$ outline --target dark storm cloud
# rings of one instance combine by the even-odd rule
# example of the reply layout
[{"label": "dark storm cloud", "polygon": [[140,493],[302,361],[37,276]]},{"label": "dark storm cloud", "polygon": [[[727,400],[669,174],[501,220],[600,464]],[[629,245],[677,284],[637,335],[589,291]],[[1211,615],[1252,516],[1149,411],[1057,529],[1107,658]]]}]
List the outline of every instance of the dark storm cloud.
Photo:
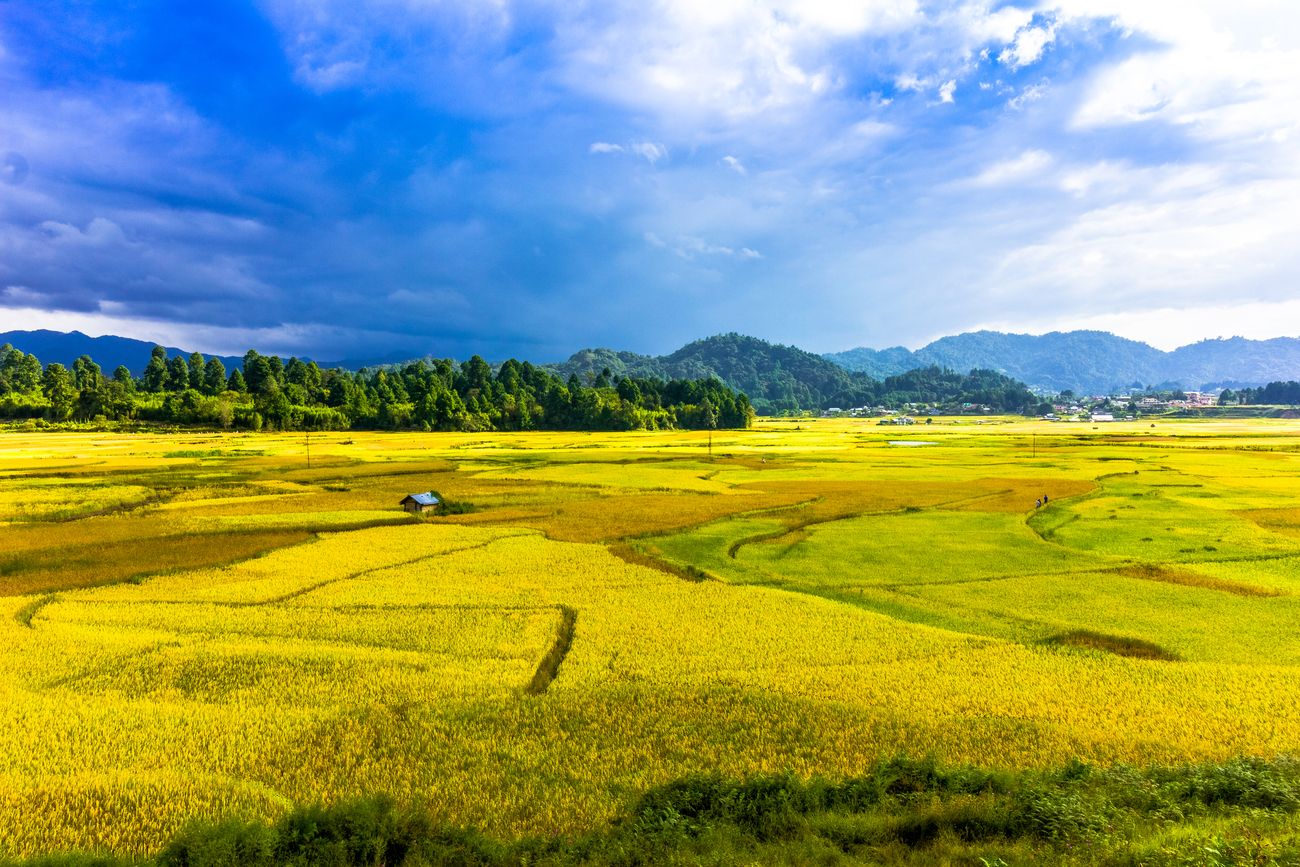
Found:
[{"label": "dark storm cloud", "polygon": [[[1192,25],[1234,23],[1215,3],[1182,7],[1179,16],[1110,21],[1074,13],[1072,4],[877,3],[625,4],[310,2],[206,5],[18,2],[0,9],[0,316],[10,328],[34,324],[162,334],[208,351],[242,351],[242,342],[324,358],[395,352],[558,358],[585,344],[662,351],[707,333],[737,329],[818,349],[911,342],[980,324],[1048,328],[1122,309],[1139,316],[1177,304],[1210,307],[1232,298],[1256,304],[1275,323],[1297,270],[1290,207],[1300,176],[1285,123],[1269,122],[1297,102],[1287,45],[1222,49],[1216,73],[1185,60],[1216,45]],[[1122,81],[1187,82],[1170,97],[1136,105]],[[1235,266],[1251,273],[1249,298],[1230,277]]]}]

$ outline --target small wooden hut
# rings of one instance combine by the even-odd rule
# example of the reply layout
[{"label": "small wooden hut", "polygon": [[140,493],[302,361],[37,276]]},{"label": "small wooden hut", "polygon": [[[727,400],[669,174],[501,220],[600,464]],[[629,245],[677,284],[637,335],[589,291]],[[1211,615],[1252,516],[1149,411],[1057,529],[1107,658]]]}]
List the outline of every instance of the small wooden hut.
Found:
[{"label": "small wooden hut", "polygon": [[440,505],[439,499],[430,492],[409,494],[400,501],[399,505],[407,512],[416,514],[436,511]]}]

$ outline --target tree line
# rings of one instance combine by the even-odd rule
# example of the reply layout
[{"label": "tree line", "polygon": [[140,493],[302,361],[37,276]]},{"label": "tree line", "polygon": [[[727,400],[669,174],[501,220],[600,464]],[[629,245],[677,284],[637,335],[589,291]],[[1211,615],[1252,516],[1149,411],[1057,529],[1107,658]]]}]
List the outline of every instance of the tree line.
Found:
[{"label": "tree line", "polygon": [[698,429],[750,427],[755,412],[747,397],[716,379],[613,378],[605,372],[585,382],[573,374],[566,380],[528,362],[509,360],[495,369],[478,355],[458,364],[450,360],[426,360],[401,366],[358,371],[321,368],[313,362],[247,351],[240,367],[227,371],[221,359],[196,354],[171,356],[159,345],[139,378],[123,365],[107,375],[88,355],[80,356],[70,368],[56,362],[44,365],[34,356],[6,344],[0,348],[0,418],[84,422],[106,421],[174,423],[245,429],[312,430],[372,429],[460,431]]},{"label": "tree line", "polygon": [[1300,405],[1300,382],[1292,381],[1274,381],[1260,387],[1252,388],[1226,389],[1219,394],[1219,405]]},{"label": "tree line", "polygon": [[984,406],[995,412],[1030,414],[1037,413],[1042,403],[1024,384],[1001,373],[985,369],[974,369],[965,374],[932,365],[889,377],[853,396],[864,401],[889,406],[910,403],[930,404],[954,412],[961,412],[963,405]]}]

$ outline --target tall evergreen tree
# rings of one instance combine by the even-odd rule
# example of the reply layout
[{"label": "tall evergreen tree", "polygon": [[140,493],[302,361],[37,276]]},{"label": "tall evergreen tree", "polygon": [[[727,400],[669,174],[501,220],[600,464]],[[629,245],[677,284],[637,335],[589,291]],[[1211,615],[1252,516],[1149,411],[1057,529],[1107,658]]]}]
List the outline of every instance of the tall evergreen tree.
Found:
[{"label": "tall evergreen tree", "polygon": [[142,382],[145,391],[156,393],[166,390],[170,382],[170,376],[168,372],[166,351],[164,347],[155,345],[151,352],[151,358],[143,373]]},{"label": "tall evergreen tree", "polygon": [[69,418],[79,394],[72,374],[61,364],[56,362],[48,365],[44,372],[42,380],[42,392],[50,404],[49,414],[52,419],[59,420]]},{"label": "tall evergreen tree", "polygon": [[168,362],[168,389],[173,392],[180,392],[189,388],[189,366],[184,356],[178,355],[171,358]]},{"label": "tall evergreen tree", "polygon": [[202,354],[198,352],[194,352],[189,356],[188,363],[188,387],[197,391],[202,391],[204,386],[205,376],[205,360]]},{"label": "tall evergreen tree", "polygon": [[209,395],[217,395],[227,388],[227,379],[225,367],[219,358],[214,357],[207,360],[204,366],[203,383],[202,391]]}]

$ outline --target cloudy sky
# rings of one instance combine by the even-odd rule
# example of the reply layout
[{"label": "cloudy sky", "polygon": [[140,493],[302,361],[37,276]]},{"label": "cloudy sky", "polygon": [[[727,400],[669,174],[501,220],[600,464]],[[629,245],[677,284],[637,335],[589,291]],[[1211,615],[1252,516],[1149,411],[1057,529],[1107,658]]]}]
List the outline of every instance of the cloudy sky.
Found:
[{"label": "cloudy sky", "polygon": [[1066,0],[996,2],[904,0],[271,0],[209,4],[123,1],[0,0],[0,330],[43,327],[139,337],[209,352],[271,351],[327,359],[400,353],[556,360],[585,345],[664,353],[693,338],[733,330],[818,351],[908,345],[977,328],[1035,332],[1099,327],[1168,348],[1211,336],[1300,336],[1300,5],[1288,0]]}]

